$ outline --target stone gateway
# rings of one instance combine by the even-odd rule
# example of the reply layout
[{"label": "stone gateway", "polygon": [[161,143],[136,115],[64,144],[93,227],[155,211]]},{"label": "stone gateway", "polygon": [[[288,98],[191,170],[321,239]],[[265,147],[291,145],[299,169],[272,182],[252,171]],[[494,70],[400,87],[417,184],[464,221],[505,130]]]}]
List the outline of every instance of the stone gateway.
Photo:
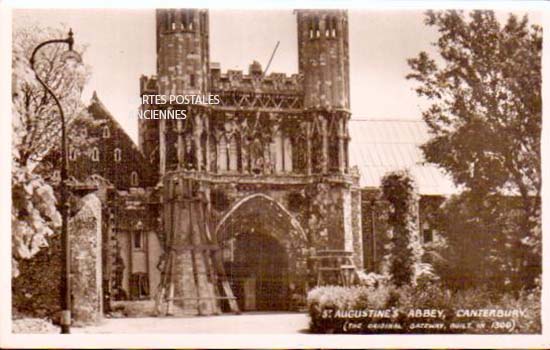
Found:
[{"label": "stone gateway", "polygon": [[[216,105],[142,104],[142,112],[150,110],[187,110],[186,120],[139,120],[139,144],[141,150],[160,174],[162,186],[161,197],[163,231],[172,230],[173,236],[185,237],[187,230],[179,224],[190,208],[178,200],[177,187],[191,181],[194,194],[205,199],[205,216],[211,241],[219,250],[224,271],[241,310],[286,310],[297,306],[316,280],[312,258],[320,250],[349,251],[356,266],[362,267],[362,253],[360,193],[357,175],[350,172],[348,150],[348,124],[350,117],[348,21],[347,12],[342,10],[296,10],[298,34],[299,74],[290,76],[278,73],[265,74],[258,62],[251,63],[248,73],[232,70],[221,72],[219,64],[210,62],[208,11],[197,9],[159,9],[156,14],[157,46],[157,76],[141,77],[141,95],[219,95],[220,103]],[[205,269],[216,260],[214,256],[205,260]],[[175,260],[193,265],[192,260],[180,257]],[[165,250],[171,249],[170,242],[164,240]],[[189,245],[205,244],[188,240]]]}]

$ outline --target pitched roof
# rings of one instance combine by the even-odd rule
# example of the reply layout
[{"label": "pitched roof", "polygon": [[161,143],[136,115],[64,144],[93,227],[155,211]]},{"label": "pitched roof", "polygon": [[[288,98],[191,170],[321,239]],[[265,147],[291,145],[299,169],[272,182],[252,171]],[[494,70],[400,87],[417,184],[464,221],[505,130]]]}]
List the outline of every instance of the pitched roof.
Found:
[{"label": "pitched roof", "polygon": [[365,120],[351,119],[349,126],[349,131],[351,139],[349,147],[350,159],[350,165],[358,167],[361,175],[360,182],[361,187],[379,187],[382,177],[388,172],[398,170],[409,170],[416,182],[420,195],[448,195],[458,192],[451,179],[442,169],[431,163],[426,163],[421,150],[419,146],[426,142],[429,138],[427,125],[421,120]]},{"label": "pitched roof", "polygon": [[144,156],[136,144],[127,133],[115,117],[111,114],[103,103],[99,98],[96,91],[94,89],[93,94],[87,109],[91,114],[93,118],[98,119],[108,120],[120,133],[121,137],[123,137],[125,142],[132,147],[133,151],[145,160]]},{"label": "pitched roof", "polygon": [[[104,177],[111,181],[115,181],[115,185],[119,186],[125,182],[121,180],[126,172],[130,173],[130,170],[134,170],[139,171],[140,183],[147,186],[153,186],[156,182],[156,176],[155,172],[143,154],[118,121],[108,110],[100,99],[95,91],[94,91],[87,109],[89,113],[95,120],[107,122],[112,134],[118,141],[116,144],[123,148],[123,152],[127,152],[123,157],[129,161],[111,165],[111,170],[100,174]],[[105,143],[104,139],[97,142]],[[113,144],[114,140],[109,140]],[[127,167],[128,163],[132,165]]]}]

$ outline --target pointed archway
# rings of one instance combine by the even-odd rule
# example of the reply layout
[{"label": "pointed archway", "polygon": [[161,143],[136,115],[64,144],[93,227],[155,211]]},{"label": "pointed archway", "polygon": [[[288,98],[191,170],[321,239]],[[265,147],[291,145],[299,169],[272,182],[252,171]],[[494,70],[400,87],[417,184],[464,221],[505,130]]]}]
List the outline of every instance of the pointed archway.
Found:
[{"label": "pointed archway", "polygon": [[215,233],[217,240],[223,251],[223,259],[227,274],[242,310],[248,311],[257,310],[267,311],[288,310],[289,306],[289,295],[292,291],[297,258],[303,248],[307,245],[305,233],[298,222],[286,208],[272,198],[264,194],[256,194],[246,197],[238,202],[225,214],[216,227]]}]

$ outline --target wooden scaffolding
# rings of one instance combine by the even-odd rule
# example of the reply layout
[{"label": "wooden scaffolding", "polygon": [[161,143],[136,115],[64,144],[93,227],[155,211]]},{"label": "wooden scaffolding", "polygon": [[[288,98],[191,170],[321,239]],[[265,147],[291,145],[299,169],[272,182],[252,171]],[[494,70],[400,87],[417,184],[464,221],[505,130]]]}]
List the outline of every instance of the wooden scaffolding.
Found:
[{"label": "wooden scaffolding", "polygon": [[205,196],[195,188],[193,180],[187,179],[171,180],[165,190],[164,214],[165,242],[165,259],[162,268],[161,280],[156,297],[156,312],[158,316],[195,313],[199,315],[207,315],[220,314],[222,310],[222,303],[226,302],[229,310],[239,314],[237,302],[225,273],[223,264],[222,251],[210,232],[208,209],[208,204]]},{"label": "wooden scaffolding", "polygon": [[315,268],[317,271],[317,286],[328,285],[334,285],[348,286],[360,283],[357,275],[357,271],[352,258],[353,253],[345,250],[323,250],[318,252],[313,258],[315,262]]}]

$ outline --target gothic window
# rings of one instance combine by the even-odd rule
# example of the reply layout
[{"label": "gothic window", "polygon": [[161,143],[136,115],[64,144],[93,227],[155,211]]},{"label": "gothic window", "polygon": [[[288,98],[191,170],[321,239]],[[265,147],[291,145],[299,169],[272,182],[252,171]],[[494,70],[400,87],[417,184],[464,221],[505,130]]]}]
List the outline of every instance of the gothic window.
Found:
[{"label": "gothic window", "polygon": [[274,165],[274,170],[276,173],[280,173],[292,171],[292,149],[290,137],[289,137],[280,129],[274,136],[271,145],[271,155],[272,161]]},{"label": "gothic window", "polygon": [[314,126],[314,130],[312,134],[311,147],[312,168],[313,172],[317,173],[321,173],[323,170],[323,136],[319,125]]},{"label": "gothic window", "polygon": [[210,162],[210,170],[214,172],[217,172],[218,158],[218,148],[214,134],[212,133],[210,136],[209,142]]},{"label": "gothic window", "polygon": [[243,147],[242,138],[239,133],[238,135],[237,133],[236,138],[237,158],[237,170],[240,172],[244,171],[243,170],[243,156],[242,149]]},{"label": "gothic window", "polygon": [[349,169],[349,139],[347,136],[344,140],[344,157],[345,165],[344,163],[345,168],[345,172],[347,173]]},{"label": "gothic window", "polygon": [[164,29],[168,30],[170,29],[169,25],[170,21],[170,14],[168,13],[167,12],[164,16],[164,24],[165,28]]},{"label": "gothic window", "polygon": [[294,170],[299,173],[305,173],[307,169],[307,143],[305,137],[302,135],[297,135],[293,138],[292,153],[292,163]]},{"label": "gothic window", "polygon": [[326,26],[325,36],[328,37],[335,38],[337,34],[337,22],[336,17],[327,17],[326,20],[325,24]]},{"label": "gothic window", "polygon": [[285,134],[283,134],[282,142],[283,156],[283,170],[286,172],[292,172],[293,168],[292,157],[292,147],[291,140],[289,136]]},{"label": "gothic window", "polygon": [[250,159],[250,164],[252,173],[259,174],[263,172],[264,162],[264,155],[263,144],[258,138],[254,138],[250,145],[250,153],[249,151]]},{"label": "gothic window", "polygon": [[233,135],[230,139],[229,141],[228,148],[228,170],[231,171],[237,171],[238,169],[238,154],[237,135]]},{"label": "gothic window", "polygon": [[284,171],[284,152],[283,135],[280,129],[274,136],[271,145],[271,153],[272,153],[271,157],[274,164],[274,170],[276,173],[280,173]]},{"label": "gothic window", "polygon": [[184,29],[185,30],[187,26],[187,13],[185,11],[181,11],[180,15],[181,17],[182,24],[181,25],[182,29]]},{"label": "gothic window", "polygon": [[231,138],[228,147],[228,155],[229,159],[228,168],[231,171],[235,171],[242,172],[243,167],[242,165],[243,161],[242,150],[242,139],[239,133],[235,133]]},{"label": "gothic window", "polygon": [[329,147],[328,153],[329,157],[329,171],[334,172],[339,172],[340,155],[338,131],[338,126],[339,120],[333,120],[330,130],[328,142],[329,143],[328,147]]},{"label": "gothic window", "polygon": [[184,146],[184,168],[188,170],[193,170],[197,167],[195,167],[196,161],[196,148],[195,143],[191,134],[189,134],[185,137]]},{"label": "gothic window", "polygon": [[196,85],[196,79],[195,74],[190,74],[190,87],[194,88]]},{"label": "gothic window", "polygon": [[138,230],[133,232],[133,239],[132,237],[133,243],[133,248],[136,250],[140,250],[144,249],[144,234],[142,230]]},{"label": "gothic window", "polygon": [[223,135],[220,139],[218,145],[218,152],[217,150],[218,156],[217,168],[219,172],[224,172],[228,170],[228,165],[229,161],[228,156],[228,144],[225,135]]},{"label": "gothic window", "polygon": [[122,152],[120,148],[116,148],[114,151],[114,158],[115,162],[120,162],[122,157]]},{"label": "gothic window", "polygon": [[319,38],[321,34],[320,31],[319,23],[319,19],[317,18],[315,18],[315,38]]},{"label": "gothic window", "polygon": [[332,172],[338,172],[339,170],[339,149],[338,138],[336,137],[331,137],[329,140],[329,170]]},{"label": "gothic window", "polygon": [[203,131],[201,135],[200,141],[201,153],[201,161],[200,170],[206,170],[207,166],[207,161],[208,139],[208,135],[206,131]]},{"label": "gothic window", "polygon": [[97,162],[99,161],[99,149],[97,147],[93,147],[91,154],[91,157],[92,161]]},{"label": "gothic window", "polygon": [[131,186],[136,187],[139,185],[139,179],[138,175],[136,171],[133,171],[131,174]]},{"label": "gothic window", "polygon": [[102,137],[105,138],[109,138],[110,136],[110,130],[108,126],[104,126],[102,129]]},{"label": "gothic window", "polygon": [[309,29],[308,27],[309,37],[310,39],[314,38],[314,26],[313,21],[309,21],[309,26],[308,24]]},{"label": "gothic window", "polygon": [[172,170],[177,166],[178,162],[177,141],[177,137],[176,133],[174,129],[175,124],[173,120],[166,120],[166,150],[166,165],[167,169]]}]

